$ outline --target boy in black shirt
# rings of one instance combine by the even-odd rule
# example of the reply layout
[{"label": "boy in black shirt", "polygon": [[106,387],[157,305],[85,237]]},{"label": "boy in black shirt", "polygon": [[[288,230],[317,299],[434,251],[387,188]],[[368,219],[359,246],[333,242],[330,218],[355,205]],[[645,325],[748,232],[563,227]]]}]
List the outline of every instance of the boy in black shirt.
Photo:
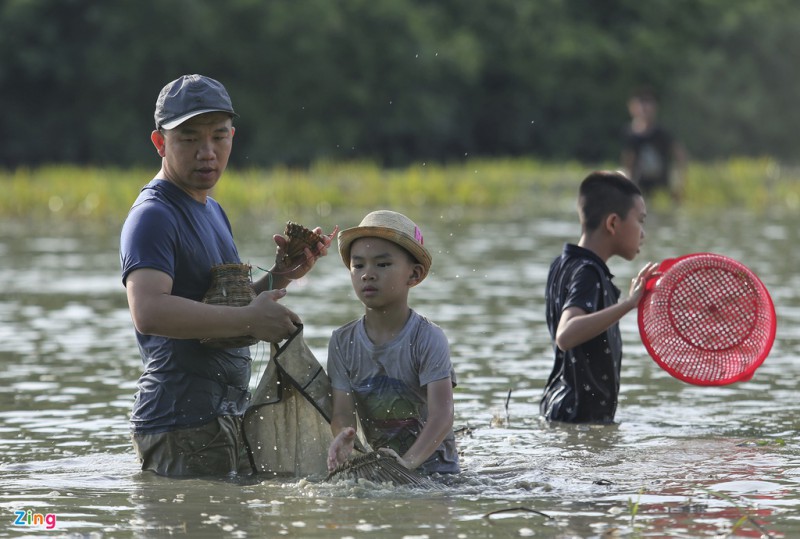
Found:
[{"label": "boy in black shirt", "polygon": [[548,421],[612,423],[616,411],[620,380],[622,345],[618,322],[624,315],[636,307],[647,280],[658,265],[648,262],[631,282],[629,297],[619,302],[620,292],[612,282],[613,277],[605,262],[615,254],[632,261],[638,253],[644,237],[645,205],[640,189],[620,172],[598,171],[589,175],[580,185],[578,206],[582,232],[578,245],[566,244],[561,255],[552,263],[548,277],[546,296],[546,319],[554,345],[555,363],[540,404],[540,412]]}]

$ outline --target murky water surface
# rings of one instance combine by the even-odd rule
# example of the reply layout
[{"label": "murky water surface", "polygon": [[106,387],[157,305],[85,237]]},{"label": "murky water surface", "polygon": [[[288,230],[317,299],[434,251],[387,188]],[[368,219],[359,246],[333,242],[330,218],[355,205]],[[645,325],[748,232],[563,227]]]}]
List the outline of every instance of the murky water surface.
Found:
[{"label": "murky water surface", "polygon": [[[506,216],[472,219],[430,213],[419,217],[434,257],[433,275],[410,294],[413,306],[446,329],[459,379],[454,405],[464,474],[442,491],[428,492],[365,484],[324,484],[319,478],[246,484],[209,480],[169,480],[140,473],[129,442],[127,418],[140,365],[118,270],[116,227],[44,230],[3,222],[0,235],[0,537],[334,537],[721,537],[800,537],[800,400],[798,396],[800,333],[798,218],[717,213],[712,215],[651,215],[648,225],[648,243],[635,263],[611,259],[618,286],[627,283],[643,262],[708,250],[738,259],[756,271],[772,293],[780,323],[772,353],[751,381],[718,388],[690,386],[670,377],[650,359],[640,341],[634,312],[622,320],[625,354],[618,425],[606,427],[549,426],[538,419],[538,401],[552,361],[544,319],[543,291],[548,266],[564,242],[578,239],[574,216],[568,211],[561,217],[506,220]],[[330,331],[360,314],[346,271],[336,255],[322,260],[307,281],[295,283],[284,301],[304,318],[306,341],[324,365]],[[280,225],[237,225],[242,257],[257,265],[267,266],[272,234]],[[25,521],[28,512],[57,519],[52,527]],[[256,365],[264,366],[266,347],[255,348]],[[351,227],[360,215],[338,224]]]}]

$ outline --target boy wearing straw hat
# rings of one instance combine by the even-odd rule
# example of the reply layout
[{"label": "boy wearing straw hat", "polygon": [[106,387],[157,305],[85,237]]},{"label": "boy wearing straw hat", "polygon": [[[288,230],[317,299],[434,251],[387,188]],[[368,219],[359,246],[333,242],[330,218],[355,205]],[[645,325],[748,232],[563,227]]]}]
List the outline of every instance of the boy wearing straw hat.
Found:
[{"label": "boy wearing straw hat", "polygon": [[613,283],[607,261],[614,255],[630,261],[638,254],[643,240],[646,209],[641,190],[621,172],[598,171],[591,174],[580,184],[578,206],[582,232],[578,245],[566,244],[561,255],[554,260],[549,271],[546,294],[546,319],[553,342],[555,362],[540,403],[540,412],[547,420],[575,423],[613,423],[616,410],[620,381],[622,342],[618,322],[627,313],[636,307],[648,278],[657,267],[653,262],[645,265],[631,283],[628,298],[619,302],[620,291]]},{"label": "boy wearing straw hat", "polygon": [[415,223],[400,213],[383,210],[369,213],[357,227],[344,230],[338,234],[339,252],[349,270],[354,291],[365,308],[364,316],[334,331],[329,346],[327,365],[333,391],[333,409],[331,427],[334,438],[328,453],[328,467],[331,471],[346,461],[354,446],[358,415],[368,444],[393,456],[407,469],[418,469],[424,473],[456,473],[460,471],[453,430],[453,388],[456,384],[456,377],[451,365],[447,338],[439,327],[411,309],[408,304],[408,291],[426,278],[431,265],[431,255],[424,246],[422,233]]}]

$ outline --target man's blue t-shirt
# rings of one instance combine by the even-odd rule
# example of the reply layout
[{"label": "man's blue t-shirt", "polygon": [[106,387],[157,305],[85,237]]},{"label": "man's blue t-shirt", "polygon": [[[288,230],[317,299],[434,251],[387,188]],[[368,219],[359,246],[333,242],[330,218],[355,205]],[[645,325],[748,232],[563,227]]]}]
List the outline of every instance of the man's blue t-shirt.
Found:
[{"label": "man's blue t-shirt", "polygon": [[[165,180],[155,179],[143,188],[131,209],[122,228],[120,250],[123,284],[132,271],[143,268],[154,269],[169,274],[173,280],[172,294],[198,301],[202,299],[211,284],[211,267],[219,264],[240,262],[228,218],[218,203],[209,197],[205,204],[196,201],[174,184]],[[243,415],[249,397],[250,361],[249,348],[216,349],[205,346],[195,339],[175,339],[135,332],[143,363],[143,373],[140,378],[131,417],[132,428],[135,433],[154,433],[200,425],[219,415]]]}]

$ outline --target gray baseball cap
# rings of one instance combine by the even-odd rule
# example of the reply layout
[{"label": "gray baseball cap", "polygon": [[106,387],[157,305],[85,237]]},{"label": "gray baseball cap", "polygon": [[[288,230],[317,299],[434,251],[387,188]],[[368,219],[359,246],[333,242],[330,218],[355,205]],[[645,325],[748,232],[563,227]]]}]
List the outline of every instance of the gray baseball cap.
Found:
[{"label": "gray baseball cap", "polygon": [[230,97],[224,86],[220,82],[202,75],[193,74],[182,76],[166,85],[161,91],[158,97],[154,114],[156,129],[172,129],[189,119],[200,114],[211,112],[225,112],[234,117],[239,117],[233,109]]}]

